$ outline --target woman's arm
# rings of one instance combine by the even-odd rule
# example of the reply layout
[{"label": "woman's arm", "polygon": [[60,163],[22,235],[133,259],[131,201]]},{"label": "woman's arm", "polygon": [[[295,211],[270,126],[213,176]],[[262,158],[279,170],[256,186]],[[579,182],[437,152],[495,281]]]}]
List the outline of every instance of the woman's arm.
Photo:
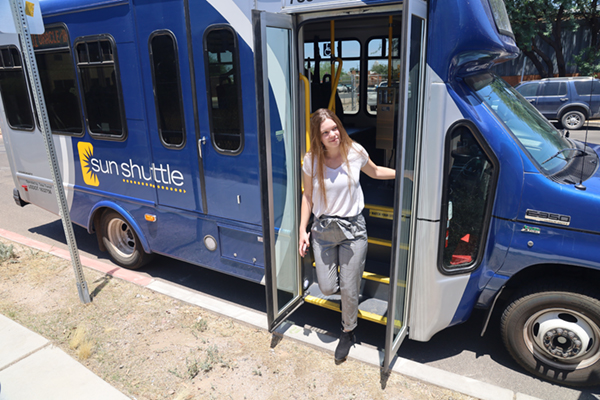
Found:
[{"label": "woman's arm", "polygon": [[374,179],[384,180],[395,179],[396,177],[396,171],[390,168],[378,166],[369,158],[368,162],[362,167],[361,171],[370,177]]},{"label": "woman's arm", "polygon": [[302,197],[301,210],[301,217],[299,227],[299,253],[301,257],[305,256],[310,245],[310,241],[309,238],[310,234],[307,230],[308,221],[309,221],[312,210],[312,178],[305,173],[303,173],[303,180],[304,192]]}]

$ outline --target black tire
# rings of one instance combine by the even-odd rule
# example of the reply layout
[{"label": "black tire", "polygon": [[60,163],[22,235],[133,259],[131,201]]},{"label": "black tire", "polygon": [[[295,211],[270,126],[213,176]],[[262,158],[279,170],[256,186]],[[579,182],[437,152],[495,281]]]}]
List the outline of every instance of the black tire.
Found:
[{"label": "black tire", "polygon": [[561,124],[565,129],[572,130],[576,130],[581,128],[585,122],[586,118],[582,112],[574,110],[569,110],[562,115],[561,120]]},{"label": "black tire", "polygon": [[152,256],[146,253],[143,248],[135,231],[131,228],[126,220],[117,212],[110,210],[104,213],[101,219],[101,229],[102,241],[108,252],[112,261],[122,267],[134,270],[140,268],[151,260]]},{"label": "black tire", "polygon": [[501,332],[504,344],[513,358],[530,373],[544,379],[564,385],[575,386],[587,386],[600,384],[600,301],[590,288],[584,289],[584,285],[572,285],[548,283],[530,286],[532,287],[515,295],[503,314],[501,322]]}]

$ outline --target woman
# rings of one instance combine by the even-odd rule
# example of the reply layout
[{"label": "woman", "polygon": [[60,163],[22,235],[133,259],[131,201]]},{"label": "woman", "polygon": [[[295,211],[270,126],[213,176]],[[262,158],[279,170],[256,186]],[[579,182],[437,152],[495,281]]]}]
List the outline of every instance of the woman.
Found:
[{"label": "woman", "polygon": [[[361,213],[364,207],[364,197],[359,181],[360,171],[375,179],[395,179],[395,170],[389,168],[377,166],[372,162],[364,148],[349,137],[337,116],[328,109],[319,109],[311,115],[310,128],[310,151],[304,156],[303,173],[304,192],[302,199],[299,232],[299,252],[302,257],[307,254],[311,236],[319,287],[324,295],[341,294],[342,325],[343,329],[335,354],[335,361],[340,362],[345,360],[354,341],[353,331],[357,325],[357,318],[360,284],[367,254],[367,237],[365,221]],[[310,233],[306,233],[311,211],[315,217]]]}]

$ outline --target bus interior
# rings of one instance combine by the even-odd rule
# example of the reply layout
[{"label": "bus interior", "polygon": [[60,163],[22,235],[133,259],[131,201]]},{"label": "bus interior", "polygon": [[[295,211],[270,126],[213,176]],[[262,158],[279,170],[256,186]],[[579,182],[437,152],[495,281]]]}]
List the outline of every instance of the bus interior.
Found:
[{"label": "bus interior", "polygon": [[[304,45],[299,51],[304,61],[303,73],[310,82],[311,112],[334,105],[334,110],[350,137],[364,147],[375,164],[394,168],[396,161],[395,153],[398,118],[398,109],[400,70],[400,40],[402,17],[400,13],[392,15],[345,17],[334,19],[309,20],[300,25],[299,40]],[[369,242],[366,266],[361,285],[361,296],[359,302],[359,317],[382,324],[386,324],[394,211],[394,194],[396,181],[374,180],[361,173],[361,183],[365,200],[363,215],[366,219]],[[317,283],[312,283],[306,291],[305,301],[334,310],[340,310],[340,295],[325,296],[319,290]],[[306,257],[303,263],[304,271],[314,270],[314,262]],[[316,273],[312,272],[313,282],[316,282]],[[405,184],[413,184],[409,179],[405,179]],[[334,88],[334,99],[330,97]],[[311,276],[309,271],[303,276]],[[334,43],[335,51],[331,51]]]}]

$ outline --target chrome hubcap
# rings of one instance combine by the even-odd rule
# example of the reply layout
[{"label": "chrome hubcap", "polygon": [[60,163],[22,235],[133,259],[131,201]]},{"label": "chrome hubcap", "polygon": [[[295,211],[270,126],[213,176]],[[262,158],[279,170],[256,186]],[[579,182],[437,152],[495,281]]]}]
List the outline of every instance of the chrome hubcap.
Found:
[{"label": "chrome hubcap", "polygon": [[578,115],[574,114],[571,114],[567,116],[566,121],[567,126],[571,127],[576,126],[580,124],[581,120]]},{"label": "chrome hubcap", "polygon": [[581,313],[566,309],[547,309],[534,314],[527,321],[524,326],[523,333],[526,345],[536,358],[561,369],[577,369],[584,368],[596,362],[600,357],[599,347],[600,328],[592,321]]},{"label": "chrome hubcap", "polygon": [[134,234],[128,224],[121,219],[115,218],[110,221],[107,227],[107,236],[111,244],[113,244],[115,250],[124,257],[128,257],[132,255],[135,250],[135,243]]}]

